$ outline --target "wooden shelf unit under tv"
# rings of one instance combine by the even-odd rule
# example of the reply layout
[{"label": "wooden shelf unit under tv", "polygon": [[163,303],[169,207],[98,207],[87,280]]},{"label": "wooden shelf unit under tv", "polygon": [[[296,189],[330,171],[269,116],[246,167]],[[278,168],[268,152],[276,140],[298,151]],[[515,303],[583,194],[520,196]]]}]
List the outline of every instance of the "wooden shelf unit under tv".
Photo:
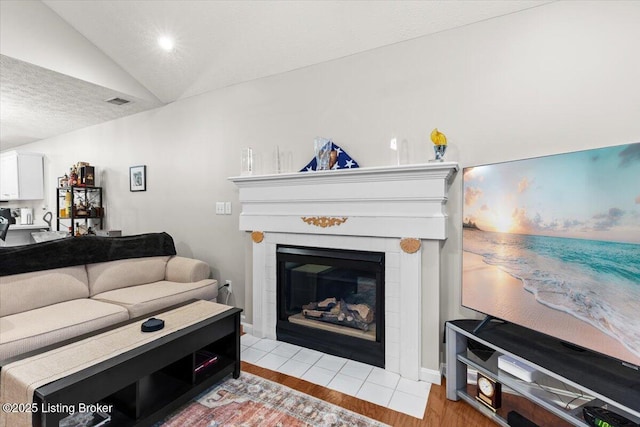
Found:
[{"label": "wooden shelf unit under tv", "polygon": [[[447,398],[451,400],[464,400],[500,425],[508,426],[506,419],[509,408],[503,402],[503,407],[494,413],[475,399],[475,385],[468,384],[467,369],[473,369],[502,384],[502,393],[514,393],[531,401],[535,408],[541,408],[555,415],[561,423],[578,426],[588,426],[582,416],[582,406],[592,406],[605,407],[635,422],[640,423],[640,371],[621,362],[594,352],[573,348],[552,337],[514,324],[492,321],[473,333],[480,320],[455,320],[446,323]],[[497,367],[497,358],[501,355],[508,355],[540,372],[542,378],[531,383],[521,380]],[[528,418],[532,414],[521,414]]]}]

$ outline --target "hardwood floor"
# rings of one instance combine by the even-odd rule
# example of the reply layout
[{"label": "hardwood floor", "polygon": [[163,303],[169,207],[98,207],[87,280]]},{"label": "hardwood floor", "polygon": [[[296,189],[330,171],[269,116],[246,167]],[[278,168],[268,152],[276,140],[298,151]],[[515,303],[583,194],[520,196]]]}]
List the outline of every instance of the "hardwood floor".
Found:
[{"label": "hardwood floor", "polygon": [[392,426],[405,427],[443,426],[452,427],[493,427],[498,425],[462,401],[456,402],[446,399],[444,381],[442,386],[432,385],[426,410],[422,420],[395,411],[309,382],[247,363],[242,361],[242,370],[284,385],[315,397],[364,415]]}]

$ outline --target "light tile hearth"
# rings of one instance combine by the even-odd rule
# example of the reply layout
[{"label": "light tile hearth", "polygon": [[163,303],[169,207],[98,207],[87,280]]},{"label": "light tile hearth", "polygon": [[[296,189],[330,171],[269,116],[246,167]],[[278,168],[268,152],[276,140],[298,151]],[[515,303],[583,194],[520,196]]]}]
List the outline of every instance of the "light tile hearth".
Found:
[{"label": "light tile hearth", "polygon": [[267,338],[257,338],[249,334],[241,336],[241,360],[268,369],[279,372],[362,399],[417,418],[422,419],[425,411],[431,384],[426,382],[409,380],[397,374],[372,366]]}]

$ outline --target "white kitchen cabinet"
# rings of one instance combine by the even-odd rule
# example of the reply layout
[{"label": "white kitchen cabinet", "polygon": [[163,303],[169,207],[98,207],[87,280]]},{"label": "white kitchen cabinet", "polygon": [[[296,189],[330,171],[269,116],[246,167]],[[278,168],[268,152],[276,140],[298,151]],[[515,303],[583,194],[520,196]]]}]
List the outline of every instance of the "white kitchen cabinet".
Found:
[{"label": "white kitchen cabinet", "polygon": [[38,153],[21,153],[14,151],[10,151],[0,154],[0,200],[35,200],[44,198],[43,179],[43,155]]}]

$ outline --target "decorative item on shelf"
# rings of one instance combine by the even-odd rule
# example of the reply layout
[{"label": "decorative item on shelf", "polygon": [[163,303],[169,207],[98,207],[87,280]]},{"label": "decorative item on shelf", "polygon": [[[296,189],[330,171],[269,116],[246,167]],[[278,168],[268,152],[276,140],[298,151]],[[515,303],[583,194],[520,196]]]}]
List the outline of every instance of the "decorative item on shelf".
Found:
[{"label": "decorative item on shelf", "polygon": [[292,157],[292,153],[289,151],[285,151],[281,150],[277,144],[274,149],[273,156],[273,171],[275,174],[286,173],[291,172]]},{"label": "decorative item on shelf", "polygon": [[130,192],[146,191],[146,165],[140,165],[138,166],[134,166],[130,167]]},{"label": "decorative item on shelf", "polygon": [[277,145],[276,144],[273,154],[273,173],[278,174],[282,173],[283,169],[283,159],[281,155],[279,146]]},{"label": "decorative item on shelf", "polygon": [[319,137],[314,140],[314,150],[316,154],[314,157],[300,172],[304,172],[322,170],[351,169],[359,167],[358,163],[354,160],[340,147],[332,141],[328,139]]},{"label": "decorative item on shelf", "polygon": [[69,177],[66,173],[64,176],[58,177],[58,187],[61,188],[67,187],[69,184]]},{"label": "decorative item on shelf", "polygon": [[95,234],[95,233],[92,228],[85,224],[81,224],[78,222],[76,222],[75,229],[75,236],[82,236],[91,235]]},{"label": "decorative item on shelf", "polygon": [[80,202],[79,202],[75,209],[75,216],[81,217],[85,217],[88,216],[88,212],[86,204],[86,202],[82,201]]},{"label": "decorative item on shelf", "polygon": [[476,399],[490,409],[494,411],[501,407],[501,384],[494,380],[478,372],[477,377],[477,384]]},{"label": "decorative item on shelf", "polygon": [[255,160],[253,150],[250,146],[245,148],[242,148],[241,153],[241,176],[255,175]]},{"label": "decorative item on shelf", "polygon": [[83,182],[83,178],[82,174],[83,172],[83,168],[89,166],[89,162],[77,162],[75,166],[76,174],[77,174],[75,186],[83,186],[88,185]]},{"label": "decorative item on shelf", "polygon": [[76,186],[78,182],[77,168],[76,165],[73,165],[70,169],[69,178],[69,182],[68,180],[69,186]]},{"label": "decorative item on shelf", "polygon": [[95,181],[94,177],[95,175],[95,167],[88,165],[84,165],[80,167],[79,178],[79,185],[86,186],[95,186]]},{"label": "decorative item on shelf", "polygon": [[[314,149],[316,160],[316,170],[331,170],[335,164],[337,156],[333,150],[333,145],[332,141],[325,138],[317,137],[314,141]],[[332,157],[332,153],[334,154]]]},{"label": "decorative item on shelf", "polygon": [[409,156],[409,143],[408,139],[404,138],[400,139],[401,138],[393,137],[389,142],[390,164],[394,166],[405,165],[410,163]]},{"label": "decorative item on shelf", "polygon": [[447,145],[447,139],[445,135],[436,128],[431,132],[430,137],[434,145],[435,157],[435,161],[440,161],[441,163],[444,159],[444,155],[446,151]]},{"label": "decorative item on shelf", "polygon": [[72,213],[72,205],[71,207],[72,201],[72,196],[71,191],[67,190],[65,193],[65,206],[64,211],[65,209],[65,215],[62,216],[64,217],[69,217]]}]

